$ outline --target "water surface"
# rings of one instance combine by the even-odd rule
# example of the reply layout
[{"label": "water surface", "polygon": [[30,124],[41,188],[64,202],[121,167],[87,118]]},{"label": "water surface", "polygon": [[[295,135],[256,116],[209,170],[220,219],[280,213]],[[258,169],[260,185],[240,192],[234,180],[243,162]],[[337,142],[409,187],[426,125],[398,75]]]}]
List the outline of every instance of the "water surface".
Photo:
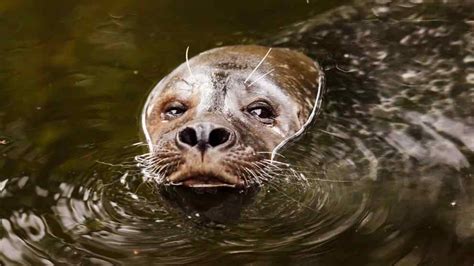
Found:
[{"label": "water surface", "polygon": [[[260,43],[288,26],[340,5],[345,1],[302,1],[289,0],[255,1],[134,1],[23,1],[3,0],[0,6],[0,264],[76,264],[95,265],[124,264],[239,263],[311,264],[338,265],[342,263],[383,265],[398,262],[400,266],[424,263],[430,265],[473,264],[474,206],[470,197],[460,196],[472,192],[474,132],[472,80],[464,82],[463,97],[452,96],[451,106],[456,106],[454,113],[427,113],[426,109],[400,104],[407,111],[404,120],[396,121],[381,110],[376,129],[382,132],[387,124],[394,126],[388,135],[364,134],[364,120],[328,103],[310,132],[283,153],[278,160],[292,165],[304,177],[287,174],[272,183],[251,191],[224,190],[213,193],[194,193],[185,189],[161,188],[144,182],[133,157],[146,152],[139,128],[140,112],[147,94],[156,82],[184,60],[184,50],[190,45],[191,55],[220,45]],[[339,102],[355,97],[353,91],[333,91]],[[370,97],[361,97],[368,105],[372,104]],[[403,131],[414,126],[419,131]],[[466,56],[467,64],[474,60]],[[282,172],[288,166],[281,163]]]}]

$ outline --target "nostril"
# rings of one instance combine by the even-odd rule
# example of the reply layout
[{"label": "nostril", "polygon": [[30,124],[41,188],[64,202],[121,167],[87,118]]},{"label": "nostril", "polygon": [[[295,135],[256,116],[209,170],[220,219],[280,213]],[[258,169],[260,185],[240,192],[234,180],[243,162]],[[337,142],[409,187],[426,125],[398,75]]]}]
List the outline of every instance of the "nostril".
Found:
[{"label": "nostril", "polygon": [[178,140],[182,143],[184,143],[192,147],[193,146],[194,146],[198,143],[197,136],[195,129],[191,128],[192,127],[188,127],[179,132],[178,136]]},{"label": "nostril", "polygon": [[230,139],[231,134],[227,129],[223,128],[216,128],[211,131],[209,137],[209,144],[213,147],[215,147],[225,143]]}]

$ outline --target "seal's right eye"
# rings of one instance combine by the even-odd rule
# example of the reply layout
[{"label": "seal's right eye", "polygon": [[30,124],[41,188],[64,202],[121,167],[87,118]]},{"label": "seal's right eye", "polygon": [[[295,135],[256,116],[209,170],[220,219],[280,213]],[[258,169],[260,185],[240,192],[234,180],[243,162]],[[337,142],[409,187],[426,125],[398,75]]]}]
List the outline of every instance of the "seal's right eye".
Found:
[{"label": "seal's right eye", "polygon": [[166,106],[163,110],[162,116],[164,120],[171,120],[181,116],[182,115],[187,111],[187,107],[183,104],[179,102],[172,102],[167,105]]}]

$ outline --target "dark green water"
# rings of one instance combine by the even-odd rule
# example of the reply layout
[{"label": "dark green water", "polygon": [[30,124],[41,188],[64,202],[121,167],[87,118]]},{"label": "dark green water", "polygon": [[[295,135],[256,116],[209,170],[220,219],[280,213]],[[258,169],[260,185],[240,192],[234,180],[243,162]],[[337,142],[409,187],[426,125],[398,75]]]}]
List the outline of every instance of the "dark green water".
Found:
[{"label": "dark green water", "polygon": [[[398,130],[382,138],[400,153],[385,152],[384,145],[364,140],[362,132],[352,135],[358,118],[350,119],[329,103],[317,127],[286,152],[287,160],[305,174],[307,181],[296,183],[291,179],[268,184],[257,191],[221,191],[214,194],[194,194],[182,189],[164,188],[142,183],[140,170],[135,167],[134,157],[144,152],[140,129],[140,112],[149,90],[165,75],[184,60],[185,49],[189,44],[192,55],[217,46],[260,42],[289,25],[342,5],[344,1],[286,0],[232,2],[209,0],[199,1],[171,0],[149,1],[24,1],[2,0],[0,4],[0,264],[36,265],[67,264],[96,265],[122,264],[132,265],[197,263],[206,264],[254,264],[385,265],[397,262],[401,265],[472,265],[474,258],[474,204],[470,196],[473,190],[473,95],[472,53],[465,53],[461,92],[447,96],[456,110],[444,116],[418,116],[412,112],[404,122],[382,114],[379,119],[399,130],[420,122],[430,126],[412,134],[419,136],[431,130],[442,131],[433,142],[423,142],[424,138],[409,138]],[[394,102],[410,111],[419,110],[400,98]],[[335,94],[341,99],[353,97],[352,93],[341,91]],[[445,127],[451,127],[457,134],[446,133]],[[419,103],[431,106],[437,105],[426,100]]]}]

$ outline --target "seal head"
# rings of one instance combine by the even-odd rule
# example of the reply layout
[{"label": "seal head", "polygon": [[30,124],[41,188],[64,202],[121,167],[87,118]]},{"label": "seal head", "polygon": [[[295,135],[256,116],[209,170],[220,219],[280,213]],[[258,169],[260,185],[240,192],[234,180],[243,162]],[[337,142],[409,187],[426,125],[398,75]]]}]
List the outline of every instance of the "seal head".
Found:
[{"label": "seal head", "polygon": [[218,48],[201,53],[178,67],[158,83],[149,96],[142,113],[142,126],[150,151],[148,162],[148,173],[161,183],[177,184],[194,187],[242,187],[252,185],[258,177],[275,148],[302,129],[307,123],[317,104],[316,96],[321,86],[323,74],[318,64],[302,53],[284,48],[273,48],[241,45]]}]

